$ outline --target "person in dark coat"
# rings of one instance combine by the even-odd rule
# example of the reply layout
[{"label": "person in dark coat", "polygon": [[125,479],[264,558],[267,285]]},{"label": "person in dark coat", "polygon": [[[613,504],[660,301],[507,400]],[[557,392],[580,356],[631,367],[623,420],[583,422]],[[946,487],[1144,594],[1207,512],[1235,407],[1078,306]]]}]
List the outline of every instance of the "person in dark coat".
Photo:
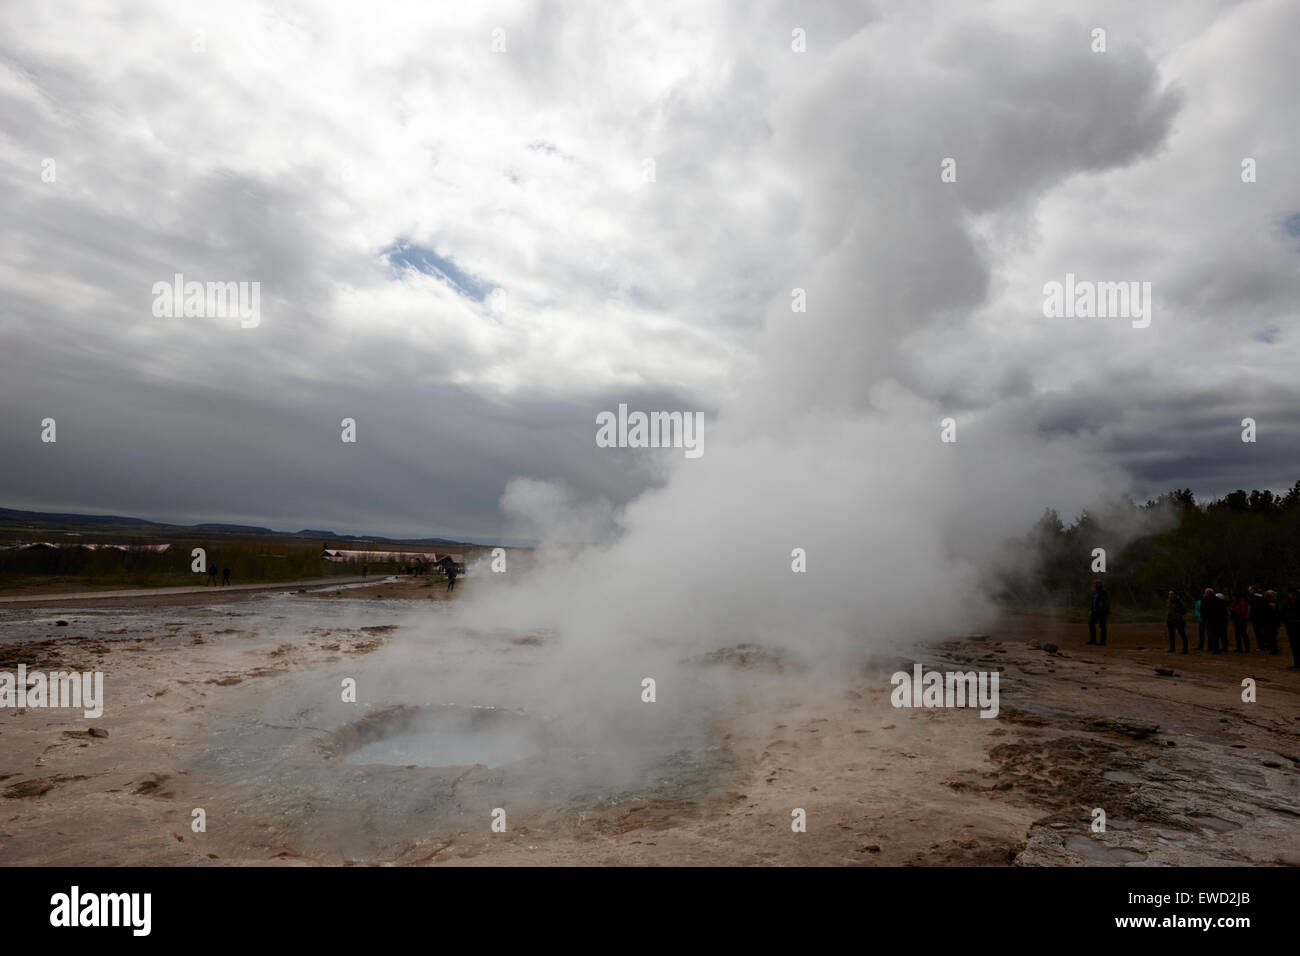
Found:
[{"label": "person in dark coat", "polygon": [[[1194,605],[1194,613],[1197,620],[1198,636],[1198,640],[1197,651],[1204,650],[1207,627],[1202,613],[1203,597],[1198,597]],[[1206,589],[1207,594],[1211,589]]]},{"label": "person in dark coat", "polygon": [[1288,639],[1293,655],[1293,664],[1289,669],[1300,669],[1300,591],[1295,588],[1288,589],[1286,598],[1281,607],[1281,616],[1286,628]]},{"label": "person in dark coat", "polygon": [[1202,601],[1202,613],[1205,619],[1209,636],[1210,651],[1215,654],[1224,653],[1227,649],[1227,633],[1229,610],[1223,595],[1208,590]]},{"label": "person in dark coat", "polygon": [[1264,648],[1271,656],[1279,654],[1278,641],[1278,632],[1281,622],[1281,608],[1275,591],[1268,590],[1264,592],[1260,613],[1263,632]]},{"label": "person in dark coat", "polygon": [[223,568],[222,577],[222,586],[229,586],[230,584],[231,569],[227,568]]},{"label": "person in dark coat", "polygon": [[1166,608],[1166,616],[1169,641],[1169,653],[1175,652],[1175,633],[1180,634],[1182,642],[1182,653],[1188,654],[1188,640],[1184,618],[1186,611],[1185,605],[1174,589],[1169,589]]},{"label": "person in dark coat", "polygon": [[1237,594],[1230,606],[1230,610],[1236,643],[1235,652],[1249,652],[1249,638],[1247,630],[1247,621],[1249,610],[1249,603],[1244,596]]},{"label": "person in dark coat", "polygon": [[[1090,638],[1087,643],[1105,646],[1107,635],[1107,619],[1110,612],[1110,600],[1101,580],[1097,579],[1094,583],[1089,602],[1089,618],[1088,623]],[[1100,633],[1100,641],[1096,640]]]},{"label": "person in dark coat", "polygon": [[1261,630],[1261,622],[1267,615],[1264,596],[1255,585],[1249,585],[1248,590],[1248,602],[1249,606],[1248,617],[1255,637],[1257,651],[1266,651]]},{"label": "person in dark coat", "polygon": [[454,590],[456,579],[459,572],[457,567],[454,563],[450,563],[447,567],[446,572],[448,580],[447,592]]}]

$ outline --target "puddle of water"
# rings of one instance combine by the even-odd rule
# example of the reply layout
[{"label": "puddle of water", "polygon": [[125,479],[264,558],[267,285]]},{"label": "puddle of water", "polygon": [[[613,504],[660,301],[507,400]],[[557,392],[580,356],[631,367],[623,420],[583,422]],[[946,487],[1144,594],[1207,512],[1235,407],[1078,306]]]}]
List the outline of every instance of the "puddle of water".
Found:
[{"label": "puddle of water", "polygon": [[540,733],[527,718],[492,708],[461,708],[448,706],[403,713],[366,733],[366,740],[343,755],[344,762],[354,764],[384,764],[397,766],[450,767],[481,765],[494,769],[541,753]]},{"label": "puddle of water", "polygon": [[1210,815],[1189,815],[1189,819],[1201,826],[1206,828],[1216,833],[1222,833],[1231,831],[1240,828],[1240,824],[1235,823]]},{"label": "puddle of water", "polygon": [[512,731],[499,728],[490,730],[452,732],[408,731],[365,745],[345,756],[345,762],[356,764],[385,764],[401,766],[415,765],[429,767],[468,766],[479,764],[494,768],[536,755],[540,751],[535,745]]},{"label": "puddle of water", "polygon": [[1130,782],[1135,783],[1142,782],[1142,778],[1128,771],[1120,770],[1106,772],[1103,776],[1107,779],[1119,782]]},{"label": "puddle of water", "polygon": [[1085,836],[1076,834],[1065,838],[1065,847],[1087,859],[1099,862],[1114,864],[1140,861],[1146,858],[1145,853],[1120,847],[1111,847]]}]

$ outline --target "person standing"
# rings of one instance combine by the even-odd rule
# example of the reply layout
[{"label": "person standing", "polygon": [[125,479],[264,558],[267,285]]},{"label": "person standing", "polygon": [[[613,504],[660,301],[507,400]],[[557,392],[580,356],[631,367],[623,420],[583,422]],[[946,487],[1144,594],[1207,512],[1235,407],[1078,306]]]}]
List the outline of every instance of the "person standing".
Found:
[{"label": "person standing", "polygon": [[1211,635],[1213,653],[1219,654],[1228,652],[1228,628],[1230,613],[1228,604],[1223,593],[1215,593],[1213,604],[1213,625]]},{"label": "person standing", "polygon": [[230,584],[231,569],[224,567],[222,574],[222,586],[229,586]]},{"label": "person standing", "polygon": [[1249,652],[1249,638],[1247,630],[1247,618],[1249,611],[1249,604],[1244,596],[1237,594],[1236,599],[1232,604],[1230,609],[1234,631],[1235,645],[1235,652]]},{"label": "person standing", "polygon": [[218,567],[214,564],[208,568],[208,582],[209,586],[216,586],[217,584]]},{"label": "person standing", "polygon": [[1279,651],[1277,638],[1281,619],[1281,611],[1276,592],[1271,589],[1264,592],[1261,610],[1264,634],[1264,649],[1271,655],[1277,655]]},{"label": "person standing", "polygon": [[1188,640],[1184,618],[1186,611],[1185,605],[1174,589],[1169,589],[1167,600],[1167,626],[1169,641],[1169,653],[1175,652],[1175,633],[1181,635],[1183,655],[1188,653]]},{"label": "person standing", "polygon": [[1289,669],[1300,669],[1300,590],[1292,588],[1287,591],[1287,596],[1281,608],[1281,614],[1282,620],[1286,627],[1288,639],[1293,656],[1293,664]]},{"label": "person standing", "polygon": [[[1198,643],[1197,650],[1200,651],[1204,649],[1206,630],[1206,626],[1205,621],[1202,615],[1203,596],[1197,599],[1194,605],[1194,612],[1197,620],[1198,634]],[[1204,593],[1207,594],[1211,591],[1207,588]]]},{"label": "person standing", "polygon": [[[1220,609],[1219,603],[1212,588],[1206,588],[1199,602],[1200,614],[1203,624],[1203,628],[1208,638],[1208,646],[1211,653],[1219,653],[1217,640],[1218,630],[1217,626]],[[1203,649],[1198,645],[1198,650]]]},{"label": "person standing", "polygon": [[450,592],[454,589],[455,584],[458,573],[458,568],[454,562],[448,565],[447,570],[448,584],[447,591]]},{"label": "person standing", "polygon": [[1254,632],[1257,651],[1265,651],[1261,630],[1261,621],[1264,616],[1264,598],[1256,585],[1249,585],[1248,590],[1248,619]]},{"label": "person standing", "polygon": [[[1097,579],[1094,583],[1089,602],[1089,618],[1088,623],[1090,638],[1087,643],[1105,646],[1107,637],[1107,619],[1110,612],[1110,600],[1101,580]],[[1100,641],[1096,640],[1100,634]]]}]

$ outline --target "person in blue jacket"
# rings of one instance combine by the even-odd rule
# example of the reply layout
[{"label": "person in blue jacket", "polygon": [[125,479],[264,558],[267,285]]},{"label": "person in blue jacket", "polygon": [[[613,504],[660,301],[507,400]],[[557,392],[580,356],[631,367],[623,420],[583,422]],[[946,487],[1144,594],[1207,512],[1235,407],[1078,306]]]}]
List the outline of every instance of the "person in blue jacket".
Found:
[{"label": "person in blue jacket", "polygon": [[1194,612],[1197,620],[1198,628],[1198,644],[1196,649],[1199,651],[1204,649],[1206,630],[1206,624],[1202,614],[1202,602],[1203,598],[1198,598],[1194,605]]}]

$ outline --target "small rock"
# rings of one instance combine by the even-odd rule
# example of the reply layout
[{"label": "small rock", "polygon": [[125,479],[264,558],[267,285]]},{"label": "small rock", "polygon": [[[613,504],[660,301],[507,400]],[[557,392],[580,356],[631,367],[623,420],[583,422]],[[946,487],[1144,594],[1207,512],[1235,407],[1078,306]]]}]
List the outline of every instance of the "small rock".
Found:
[{"label": "small rock", "polygon": [[1171,677],[1175,675],[1174,669],[1166,666],[1157,666],[1155,669],[1155,673],[1160,676],[1167,676]]},{"label": "small rock", "polygon": [[109,732],[105,729],[93,727],[88,729],[88,733],[91,737],[102,738],[106,738],[109,736]]},{"label": "small rock", "polygon": [[1262,763],[1264,766],[1274,768],[1280,768],[1283,766],[1280,762],[1272,760],[1263,760]]},{"label": "small rock", "polygon": [[861,852],[876,853],[882,852],[880,846],[873,844],[862,848]]},{"label": "small rock", "polygon": [[1053,643],[1046,643],[1041,646],[1043,650],[1048,653],[1055,654],[1059,649],[1057,645]]},{"label": "small rock", "polygon": [[25,780],[7,787],[0,792],[0,796],[11,799],[42,796],[56,786],[57,780],[52,777]]},{"label": "small rock", "polygon": [[1157,724],[1126,718],[1100,718],[1092,721],[1092,726],[1140,739],[1151,736],[1159,729]]}]

